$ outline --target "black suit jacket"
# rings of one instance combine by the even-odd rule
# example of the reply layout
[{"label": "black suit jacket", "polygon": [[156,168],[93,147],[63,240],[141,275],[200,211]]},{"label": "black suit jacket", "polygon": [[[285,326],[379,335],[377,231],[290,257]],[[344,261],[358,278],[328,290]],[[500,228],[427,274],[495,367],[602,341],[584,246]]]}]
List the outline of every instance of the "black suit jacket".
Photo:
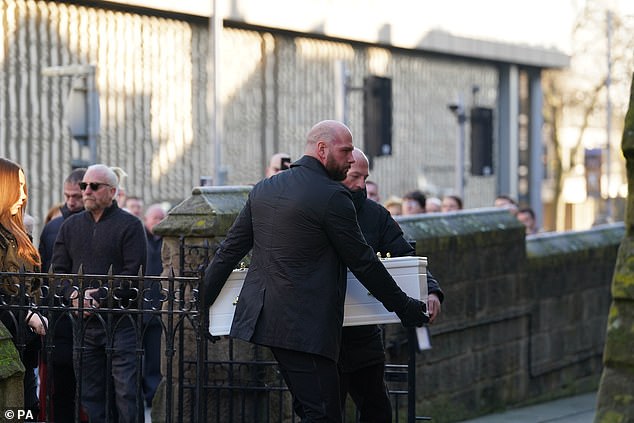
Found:
[{"label": "black suit jacket", "polygon": [[[359,191],[352,194],[357,212],[357,217],[360,228],[368,244],[377,252],[381,253],[381,257],[386,257],[389,253],[392,257],[413,256],[416,252],[413,247],[405,238],[403,232],[388,210],[380,204],[373,201],[367,198],[365,191]],[[442,303],[444,300],[444,294],[440,287],[438,282],[427,267],[426,271],[427,275],[428,294],[435,293]]]},{"label": "black suit jacket", "polygon": [[72,215],[84,210],[83,208],[72,213],[65,204],[60,209],[62,215],[53,219],[45,225],[40,236],[39,251],[41,258],[42,264],[41,268],[43,272],[48,272],[51,262],[56,238],[60,228],[64,220]]},{"label": "black suit jacket", "polygon": [[309,156],[304,156],[292,165],[290,169],[256,184],[250,193],[247,202],[207,268],[204,279],[203,308],[213,303],[231,272],[241,259],[253,248],[251,263],[238,301],[230,334],[234,337],[258,344],[317,354],[336,360],[339,353],[346,285],[346,266],[389,311],[401,310],[408,299],[366,243],[357,223],[356,213],[350,193],[341,183],[331,180],[321,162]]},{"label": "black suit jacket", "polygon": [[[387,210],[381,205],[367,198],[365,190],[352,192],[353,199],[356,208],[359,225],[367,242],[376,252],[380,252],[382,257],[386,257],[388,253],[393,257],[410,256],[414,255],[415,251],[411,244],[406,240],[400,227]],[[385,354],[381,331],[378,325],[365,325],[361,326],[351,326],[342,328],[342,345],[338,364],[343,372],[353,372],[369,366],[385,362]],[[444,295],[437,281],[427,268],[427,276],[428,294],[434,293],[443,301]]]}]

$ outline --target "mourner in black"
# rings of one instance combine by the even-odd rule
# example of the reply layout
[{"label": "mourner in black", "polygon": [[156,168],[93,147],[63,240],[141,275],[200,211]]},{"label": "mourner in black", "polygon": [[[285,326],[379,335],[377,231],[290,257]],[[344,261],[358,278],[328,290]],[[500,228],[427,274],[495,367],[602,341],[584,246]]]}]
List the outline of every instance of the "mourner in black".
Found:
[{"label": "mourner in black", "polygon": [[396,284],[364,239],[357,223],[355,210],[349,190],[341,183],[353,161],[352,135],[346,126],[337,121],[322,121],[314,126],[308,134],[305,155],[292,165],[290,169],[263,180],[254,186],[245,205],[219,248],[205,273],[203,308],[213,303],[234,267],[253,248],[251,263],[238,301],[230,334],[235,338],[270,347],[280,366],[281,372],[299,407],[298,412],[303,421],[325,421],[338,422],[342,421],[337,370],[346,286],[346,266],[350,269],[366,288],[391,311],[396,311],[405,327],[422,326],[427,320],[425,305],[418,300],[408,297]]},{"label": "mourner in black", "polygon": [[[73,367],[73,333],[71,317],[66,313],[52,313],[51,317],[54,324],[52,358],[51,362],[46,363],[51,382],[51,396],[53,415],[53,420],[59,422],[70,421],[74,419],[76,382]],[[39,251],[41,256],[43,272],[49,272],[50,265],[56,238],[62,224],[69,217],[84,210],[82,194],[79,185],[85,173],[86,168],[79,168],[72,171],[65,180],[63,184],[64,205],[60,208],[61,216],[55,218],[45,225],[40,236]]]},{"label": "mourner in black", "polygon": [[[378,325],[344,327],[342,331],[342,343],[339,361],[340,377],[340,390],[343,407],[348,393],[356,404],[360,415],[359,422],[392,422],[392,410],[386,384],[384,380],[385,356],[381,330]],[[393,257],[414,255],[414,248],[404,237],[401,228],[391,216],[388,210],[378,203],[366,197],[365,182],[369,175],[369,167],[368,160],[361,150],[355,148],[353,154],[355,161],[351,167],[343,184],[351,190],[360,228],[368,244],[384,258],[389,254]],[[440,311],[440,304],[444,297],[437,281],[427,269],[428,305],[431,320],[435,319]]]},{"label": "mourner in black", "polygon": [[[161,378],[161,339],[162,329],[160,315],[145,313],[143,317],[145,325],[143,343],[145,352],[143,363],[143,390],[147,406],[150,407]],[[160,276],[163,269],[161,254],[163,238],[154,233],[154,227],[165,218],[166,214],[161,204],[151,204],[144,214],[144,223],[147,239],[147,263],[145,270],[145,276]],[[146,288],[144,304],[145,309],[161,310],[161,281],[150,280],[145,279]]]},{"label": "mourner in black", "polygon": [[[119,208],[115,199],[118,189],[118,179],[113,170],[101,163],[88,167],[80,186],[82,191],[85,210],[66,219],[60,229],[55,245],[52,260],[53,270],[58,273],[77,273],[81,266],[86,275],[105,275],[111,270],[114,275],[138,275],[141,268],[146,264],[147,242],[142,222],[135,216]],[[106,328],[93,313],[85,312],[85,320],[81,322],[82,336],[74,338],[76,362],[81,358],[81,403],[88,415],[90,422],[116,421],[122,423],[137,421],[138,409],[136,398],[136,357],[141,345],[137,345],[136,333],[131,316],[124,313],[116,314],[113,326]],[[126,309],[136,308],[138,299],[136,283],[116,278],[111,296],[115,307]],[[92,287],[84,291],[84,307],[97,309],[108,305],[108,291],[101,280],[92,278],[83,282]],[[78,287],[67,285],[66,291],[74,306],[78,306]],[[114,401],[106,396],[113,393]],[[114,392],[109,391],[110,380]]]}]

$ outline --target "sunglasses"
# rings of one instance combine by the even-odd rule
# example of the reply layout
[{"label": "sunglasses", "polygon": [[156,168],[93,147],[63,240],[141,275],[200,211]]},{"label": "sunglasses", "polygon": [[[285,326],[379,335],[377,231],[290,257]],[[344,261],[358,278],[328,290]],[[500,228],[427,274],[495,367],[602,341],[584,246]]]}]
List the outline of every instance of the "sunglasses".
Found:
[{"label": "sunglasses", "polygon": [[100,189],[102,186],[106,186],[111,187],[111,185],[104,183],[91,182],[89,183],[84,182],[80,182],[78,183],[80,190],[85,191],[89,185],[92,191],[96,191]]}]

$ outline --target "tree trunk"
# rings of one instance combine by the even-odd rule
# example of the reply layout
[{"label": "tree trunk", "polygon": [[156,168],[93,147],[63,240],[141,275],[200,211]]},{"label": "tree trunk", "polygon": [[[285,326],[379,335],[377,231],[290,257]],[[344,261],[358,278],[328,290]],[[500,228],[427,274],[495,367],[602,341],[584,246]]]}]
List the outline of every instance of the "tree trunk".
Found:
[{"label": "tree trunk", "polygon": [[[604,368],[599,387],[597,410],[594,423],[623,422],[634,422],[634,337],[632,331],[634,327],[634,214],[632,214],[634,204],[634,194],[631,189],[628,194],[625,222],[626,234],[620,246],[612,286],[612,302],[609,313],[603,362]],[[630,104],[626,115],[622,140],[622,148],[626,161],[628,185],[634,187],[634,75],[630,91]]]}]

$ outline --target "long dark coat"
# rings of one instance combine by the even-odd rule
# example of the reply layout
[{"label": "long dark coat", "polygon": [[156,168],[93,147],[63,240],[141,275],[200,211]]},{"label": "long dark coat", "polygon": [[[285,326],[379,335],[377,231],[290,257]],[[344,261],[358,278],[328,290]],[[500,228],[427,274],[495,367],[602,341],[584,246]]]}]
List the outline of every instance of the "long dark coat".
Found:
[{"label": "long dark coat", "polygon": [[[377,252],[381,253],[381,257],[386,257],[388,253],[393,257],[410,256],[415,254],[415,250],[405,238],[403,232],[398,224],[383,206],[367,198],[365,191],[352,192],[354,204],[356,208],[359,225],[368,244]],[[339,365],[344,372],[352,372],[365,367],[385,362],[385,354],[381,330],[378,325],[366,325],[344,327],[342,331],[342,346],[339,361]],[[427,268],[427,276],[428,294],[435,293],[442,303],[445,295],[440,288],[439,283]]]},{"label": "long dark coat", "polygon": [[251,263],[238,301],[230,334],[234,337],[258,344],[317,354],[337,361],[339,352],[346,284],[346,266],[389,311],[399,310],[404,307],[407,297],[399,288],[365,241],[357,223],[356,213],[350,193],[341,183],[330,179],[324,167],[315,158],[304,156],[292,165],[290,169],[255,185],[246,203],[206,271],[204,306],[213,303],[233,268],[253,248]]}]

